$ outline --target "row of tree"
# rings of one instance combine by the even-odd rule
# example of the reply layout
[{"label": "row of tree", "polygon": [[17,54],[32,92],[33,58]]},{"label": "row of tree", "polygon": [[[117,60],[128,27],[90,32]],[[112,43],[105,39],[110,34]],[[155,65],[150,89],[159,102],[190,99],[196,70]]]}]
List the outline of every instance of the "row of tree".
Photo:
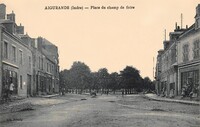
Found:
[{"label": "row of tree", "polygon": [[110,74],[109,74],[107,69],[106,68],[102,68],[97,71],[99,72],[91,72],[90,68],[85,63],[81,62],[74,62],[70,69],[69,70],[65,69],[60,72],[60,85],[62,90],[66,90],[64,91],[75,90],[72,92],[81,93],[86,90],[89,90],[90,93],[93,89],[94,90],[98,92],[100,91],[103,93],[107,93],[111,91],[115,92],[115,91],[119,90],[124,92],[124,94],[126,94],[136,92],[140,92],[146,90],[154,91],[154,86],[152,81],[147,77],[143,79],[140,75],[140,71],[135,68],[131,66],[126,66],[120,73],[114,72]]}]

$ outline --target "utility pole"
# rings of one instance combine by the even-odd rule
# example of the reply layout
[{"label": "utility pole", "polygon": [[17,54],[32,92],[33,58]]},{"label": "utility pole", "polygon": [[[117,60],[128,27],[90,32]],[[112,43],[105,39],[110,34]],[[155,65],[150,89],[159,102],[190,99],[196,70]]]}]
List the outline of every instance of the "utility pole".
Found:
[{"label": "utility pole", "polygon": [[154,73],[154,56],[153,59],[153,80],[155,78]]},{"label": "utility pole", "polygon": [[2,49],[3,51],[2,45],[3,41],[2,43],[2,34],[3,30],[2,32],[3,27],[4,26],[0,25],[0,98],[2,94],[3,85],[2,80],[2,74],[3,76],[2,71],[2,55],[3,57],[2,52],[3,54]]},{"label": "utility pole", "polygon": [[183,22],[183,14],[181,12],[181,28],[182,30]]}]

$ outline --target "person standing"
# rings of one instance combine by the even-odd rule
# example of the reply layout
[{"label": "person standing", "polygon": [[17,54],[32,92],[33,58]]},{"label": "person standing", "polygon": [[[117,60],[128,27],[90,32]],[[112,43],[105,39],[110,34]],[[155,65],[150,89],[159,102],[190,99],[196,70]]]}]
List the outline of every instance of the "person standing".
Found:
[{"label": "person standing", "polygon": [[14,85],[12,81],[9,88],[10,91],[10,95],[12,95],[14,90]]},{"label": "person standing", "polygon": [[122,89],[122,97],[124,97],[124,89]]}]

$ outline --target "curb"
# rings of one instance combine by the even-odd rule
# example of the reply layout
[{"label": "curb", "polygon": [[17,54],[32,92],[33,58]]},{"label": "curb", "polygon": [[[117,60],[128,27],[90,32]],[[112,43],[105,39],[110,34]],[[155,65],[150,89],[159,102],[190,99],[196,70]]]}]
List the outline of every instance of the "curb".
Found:
[{"label": "curb", "polygon": [[167,99],[161,99],[152,97],[145,95],[144,94],[145,97],[150,99],[153,100],[158,101],[167,102],[178,103],[191,105],[195,105],[199,106],[200,104],[200,102],[188,101],[181,100]]},{"label": "curb", "polygon": [[60,95],[58,94],[54,94],[52,95],[40,96],[37,97],[46,98],[50,98],[55,97]]}]

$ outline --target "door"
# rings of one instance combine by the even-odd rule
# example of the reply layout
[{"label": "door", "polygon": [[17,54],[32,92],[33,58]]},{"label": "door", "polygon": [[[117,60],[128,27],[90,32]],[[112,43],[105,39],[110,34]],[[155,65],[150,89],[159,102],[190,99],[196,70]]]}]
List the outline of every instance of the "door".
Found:
[{"label": "door", "polygon": [[27,77],[27,96],[31,96],[31,75],[28,74]]}]

